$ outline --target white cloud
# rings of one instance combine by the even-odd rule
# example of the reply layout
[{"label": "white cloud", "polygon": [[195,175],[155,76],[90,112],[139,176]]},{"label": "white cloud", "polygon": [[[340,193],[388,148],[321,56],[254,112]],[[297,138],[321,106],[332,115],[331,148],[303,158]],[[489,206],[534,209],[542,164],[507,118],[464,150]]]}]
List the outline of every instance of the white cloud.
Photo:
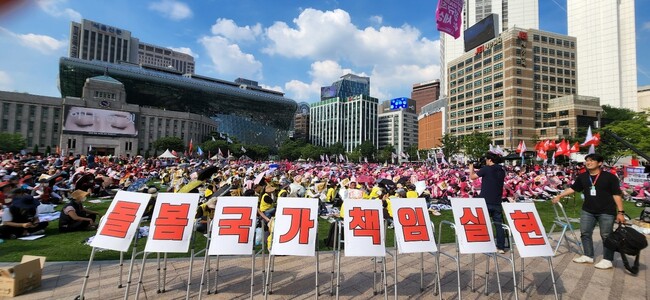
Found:
[{"label": "white cloud", "polygon": [[216,35],[220,35],[225,37],[232,41],[253,41],[262,33],[262,29],[261,24],[258,23],[253,26],[248,26],[240,27],[232,20],[219,18],[216,22],[211,28],[212,34]]},{"label": "white cloud", "polygon": [[371,23],[375,24],[380,25],[383,23],[383,17],[378,15],[374,15],[376,16],[371,16],[369,19]]},{"label": "white cloud", "polygon": [[259,86],[265,89],[272,90],[284,93],[284,89],[282,87],[278,86],[270,86],[263,84],[260,83]]},{"label": "white cloud", "polygon": [[199,58],[199,56],[197,53],[193,52],[191,48],[187,47],[167,47],[170,49],[179,52],[187,54],[193,56],[195,60]]},{"label": "white cloud", "polygon": [[58,53],[53,53],[67,46],[67,40],[58,40],[49,36],[45,35],[40,35],[31,33],[27,34],[19,34],[12,32],[5,28],[0,27],[0,34],[5,34],[17,40],[21,44],[27,47],[35,49],[44,54],[56,54]]},{"label": "white cloud", "polygon": [[[302,11],[294,21],[292,27],[283,22],[277,22],[266,29],[266,38],[271,42],[262,50],[269,55],[285,56],[289,58],[312,59],[316,61],[312,66],[310,72],[312,83],[290,81],[284,85],[288,95],[298,101],[319,99],[320,87],[330,84],[346,73],[351,73],[371,77],[371,96],[384,100],[393,97],[410,96],[410,87],[415,83],[427,81],[439,78],[439,61],[440,45],[438,40],[430,40],[422,36],[419,30],[409,25],[398,27],[383,26],[378,28],[369,27],[361,29],[352,23],[349,14],[344,10],[322,11],[309,8]],[[374,16],[370,19],[377,22],[383,21],[380,16]],[[349,66],[358,72],[352,72],[350,68],[344,71],[342,66]],[[409,93],[404,95],[392,95],[398,90],[402,93]],[[308,93],[303,89],[309,89]]]},{"label": "white cloud", "polygon": [[214,70],[221,76],[228,76],[233,78],[242,77],[257,80],[262,79],[262,63],[254,58],[254,56],[243,52],[238,45],[230,43],[226,38],[219,36],[213,36],[209,37],[202,37],[199,41],[205,48],[213,64]]},{"label": "white cloud", "polygon": [[0,90],[6,90],[4,91],[13,90],[13,81],[12,79],[7,72],[3,71],[0,70]]},{"label": "white cloud", "polygon": [[64,17],[77,22],[81,21],[82,17],[80,13],[70,8],[61,8],[60,6],[67,4],[67,0],[39,0],[35,3],[45,12],[50,15],[56,17]]},{"label": "white cloud", "polygon": [[192,17],[193,13],[187,4],[183,2],[172,0],[162,0],[157,2],[153,2],[149,4],[149,9],[158,12],[163,16],[172,20],[177,21]]}]

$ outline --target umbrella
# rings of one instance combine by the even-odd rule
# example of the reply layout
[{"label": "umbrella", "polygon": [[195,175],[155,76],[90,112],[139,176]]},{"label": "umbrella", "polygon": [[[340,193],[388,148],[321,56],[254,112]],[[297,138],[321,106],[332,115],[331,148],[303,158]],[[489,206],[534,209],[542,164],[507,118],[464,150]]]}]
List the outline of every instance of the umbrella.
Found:
[{"label": "umbrella", "polygon": [[382,185],[386,187],[386,188],[390,190],[390,189],[394,189],[396,188],[396,184],[391,180],[387,179],[382,179],[378,181],[378,183],[380,186]]},{"label": "umbrella", "polygon": [[51,187],[56,184],[57,180],[57,178],[61,177],[68,174],[64,171],[53,174],[48,181],[48,185]]},{"label": "umbrella", "polygon": [[357,182],[362,183],[372,183],[374,181],[372,177],[370,176],[365,175],[361,175],[357,177]]},{"label": "umbrella", "polygon": [[397,183],[400,184],[404,185],[403,186],[407,184],[409,180],[409,178],[405,176],[402,177],[401,176]]},{"label": "umbrella", "polygon": [[139,190],[144,186],[147,184],[145,183],[149,180],[146,178],[141,178],[132,183],[127,189],[127,191],[134,192],[138,191]]},{"label": "umbrella", "polygon": [[224,195],[231,190],[231,185],[229,184],[224,184],[223,186],[219,188],[216,192],[214,192],[213,196],[219,197]]},{"label": "umbrella", "polygon": [[75,181],[75,189],[87,190],[88,188],[92,188],[94,185],[94,175],[90,174],[85,174]]},{"label": "umbrella", "polygon": [[209,166],[199,171],[197,175],[197,180],[201,180],[201,181],[209,179],[213,174],[219,171],[219,168],[215,166]]},{"label": "umbrella", "polygon": [[266,173],[264,172],[262,172],[256,176],[254,180],[254,184],[258,185],[263,179]]},{"label": "umbrella", "polygon": [[188,183],[181,188],[176,192],[181,193],[189,193],[196,189],[204,183],[204,181],[199,180],[195,180]]}]

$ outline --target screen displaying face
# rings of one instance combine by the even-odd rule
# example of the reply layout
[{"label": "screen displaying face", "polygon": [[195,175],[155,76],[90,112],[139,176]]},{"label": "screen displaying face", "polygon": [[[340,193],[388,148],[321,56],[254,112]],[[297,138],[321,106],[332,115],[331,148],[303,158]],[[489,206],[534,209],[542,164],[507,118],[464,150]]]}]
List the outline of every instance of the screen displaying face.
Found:
[{"label": "screen displaying face", "polygon": [[63,133],[76,133],[94,135],[123,136],[137,136],[138,132],[135,126],[136,122],[136,114],[131,112],[115,111],[90,108],[80,107],[74,107],[68,106],[65,110],[65,116],[63,128]]}]

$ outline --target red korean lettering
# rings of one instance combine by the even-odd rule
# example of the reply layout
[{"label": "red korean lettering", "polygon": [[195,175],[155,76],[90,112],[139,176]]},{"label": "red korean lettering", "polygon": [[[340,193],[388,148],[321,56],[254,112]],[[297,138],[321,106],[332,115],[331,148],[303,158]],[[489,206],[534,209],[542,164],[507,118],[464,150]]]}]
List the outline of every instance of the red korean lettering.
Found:
[{"label": "red korean lettering", "polygon": [[100,235],[109,236],[119,238],[124,238],[126,235],[131,225],[136,218],[137,212],[140,206],[139,203],[124,201],[117,201],[113,209],[106,218],[106,222],[101,230]]},{"label": "red korean lettering", "polygon": [[163,203],[161,205],[159,215],[155,222],[156,227],[153,236],[153,240],[182,240],[185,228],[189,222],[188,214],[190,207],[190,203],[176,205],[176,204]]},{"label": "red korean lettering", "polygon": [[238,243],[244,244],[248,242],[251,229],[252,225],[252,221],[250,218],[252,211],[252,207],[224,207],[222,213],[224,215],[238,215],[238,217],[234,219],[220,219],[218,223],[219,229],[219,235],[233,235],[238,236]]},{"label": "red korean lettering", "polygon": [[283,215],[287,215],[291,217],[290,227],[286,234],[280,235],[279,242],[284,243],[288,242],[292,240],[299,234],[299,244],[308,244],[309,238],[309,230],[315,227],[315,220],[310,219],[310,215],[311,209],[307,208],[284,208],[282,212]]},{"label": "red korean lettering", "polygon": [[466,237],[468,242],[489,242],[490,238],[488,228],[483,209],[479,207],[480,208],[476,208],[476,214],[473,213],[471,208],[463,208],[463,214],[460,219],[461,225],[463,225]]},{"label": "red korean lettering", "polygon": [[380,227],[379,210],[375,209],[363,209],[359,207],[355,207],[349,211],[351,219],[349,226],[349,229],[352,230],[354,236],[365,236],[372,237],[372,241],[373,245],[381,245],[380,236]]},{"label": "red korean lettering", "polygon": [[397,210],[398,221],[402,226],[403,235],[406,242],[421,241],[428,241],[430,240],[428,232],[426,227],[426,223],[424,217],[424,213],[422,207],[411,208],[407,207],[404,207]]},{"label": "red korean lettering", "polygon": [[516,210],[510,215],[513,220],[515,228],[520,234],[524,245],[529,246],[544,245],[545,243],[539,223],[537,221],[533,212],[525,212],[525,213],[520,210]]}]

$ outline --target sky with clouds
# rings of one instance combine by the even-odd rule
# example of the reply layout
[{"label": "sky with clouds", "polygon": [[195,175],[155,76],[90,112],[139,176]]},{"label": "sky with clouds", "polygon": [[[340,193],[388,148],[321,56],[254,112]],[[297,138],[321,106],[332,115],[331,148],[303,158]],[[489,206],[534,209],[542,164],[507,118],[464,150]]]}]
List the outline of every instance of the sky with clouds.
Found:
[{"label": "sky with clouds", "polygon": [[[144,42],[171,48],[195,56],[197,74],[227,80],[242,77],[258,81],[264,87],[284,92],[286,97],[299,101],[313,102],[319,99],[320,87],[329,85],[347,73],[371,77],[371,95],[381,100],[409,96],[413,84],[439,78],[440,54],[439,32],[435,29],[435,9],[438,1],[406,0],[398,1],[382,0],[305,0],[301,1],[281,0],[209,0],[195,1],[163,0],[142,1],[122,0],[100,1],[74,0],[12,0],[0,2],[0,81],[0,90],[24,92],[41,95],[59,96],[57,82],[59,57],[67,56],[70,21],[84,18],[130,31],[132,35]],[[636,18],[638,85],[650,85],[650,56],[644,55],[650,43],[650,16],[641,12],[650,11],[650,0],[636,0]],[[540,0],[540,29],[566,34],[566,0]]]}]

